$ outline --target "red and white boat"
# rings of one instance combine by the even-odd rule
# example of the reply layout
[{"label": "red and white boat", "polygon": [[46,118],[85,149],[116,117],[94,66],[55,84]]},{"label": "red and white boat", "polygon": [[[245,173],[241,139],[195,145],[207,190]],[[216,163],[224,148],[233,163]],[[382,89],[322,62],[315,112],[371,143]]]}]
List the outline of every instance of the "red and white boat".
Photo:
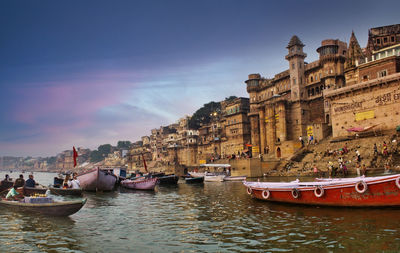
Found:
[{"label": "red and white boat", "polygon": [[158,178],[140,178],[132,180],[128,179],[121,181],[121,186],[122,186],[126,188],[140,190],[154,190],[158,182]]},{"label": "red and white boat", "polygon": [[77,178],[78,179],[80,183],[80,187],[85,191],[112,191],[114,188],[115,184],[117,180],[117,176],[110,172],[97,168],[92,170],[78,175]]},{"label": "red and white boat", "polygon": [[248,194],[255,198],[268,201],[310,205],[331,206],[364,207],[400,206],[400,174],[395,175],[374,177],[362,177],[339,179],[328,179],[312,182],[299,182],[298,180],[291,182],[244,182]]}]

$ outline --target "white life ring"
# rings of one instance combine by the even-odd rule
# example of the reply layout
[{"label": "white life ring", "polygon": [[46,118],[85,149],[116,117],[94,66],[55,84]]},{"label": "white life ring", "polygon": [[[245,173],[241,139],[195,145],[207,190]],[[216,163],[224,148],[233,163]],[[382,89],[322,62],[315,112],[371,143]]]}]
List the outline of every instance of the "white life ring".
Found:
[{"label": "white life ring", "polygon": [[250,196],[252,194],[252,190],[249,186],[247,189],[247,192]]},{"label": "white life ring", "polygon": [[295,198],[296,199],[300,197],[300,193],[298,189],[294,188],[293,188],[291,192],[294,199]]},{"label": "white life ring", "polygon": [[315,186],[314,192],[315,196],[319,198],[323,196],[324,194],[324,188],[321,186],[317,186],[316,188]]},{"label": "white life ring", "polygon": [[262,191],[262,196],[264,199],[268,199],[270,196],[270,191],[267,189]]},{"label": "white life ring", "polygon": [[368,188],[367,184],[363,181],[362,180],[358,182],[357,182],[355,186],[355,190],[359,193],[361,194],[365,192],[366,192],[366,191]]},{"label": "white life ring", "polygon": [[395,181],[397,187],[400,189],[400,177],[397,177]]}]

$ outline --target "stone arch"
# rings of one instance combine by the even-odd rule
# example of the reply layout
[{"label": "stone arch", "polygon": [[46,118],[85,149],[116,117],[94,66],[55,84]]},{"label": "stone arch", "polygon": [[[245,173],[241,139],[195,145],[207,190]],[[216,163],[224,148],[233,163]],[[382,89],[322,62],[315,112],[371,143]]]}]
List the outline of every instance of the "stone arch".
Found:
[{"label": "stone arch", "polygon": [[281,156],[281,150],[279,146],[276,151],[277,158],[280,158]]}]

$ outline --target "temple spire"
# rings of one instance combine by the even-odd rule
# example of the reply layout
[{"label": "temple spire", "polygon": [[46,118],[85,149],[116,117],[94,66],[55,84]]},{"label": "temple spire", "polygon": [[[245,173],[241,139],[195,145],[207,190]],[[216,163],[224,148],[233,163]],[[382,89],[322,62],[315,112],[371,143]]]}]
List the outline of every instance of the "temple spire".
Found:
[{"label": "temple spire", "polygon": [[351,37],[350,39],[348,48],[346,56],[345,69],[356,67],[356,62],[360,62],[364,57],[364,55],[356,37],[354,31],[352,31]]}]

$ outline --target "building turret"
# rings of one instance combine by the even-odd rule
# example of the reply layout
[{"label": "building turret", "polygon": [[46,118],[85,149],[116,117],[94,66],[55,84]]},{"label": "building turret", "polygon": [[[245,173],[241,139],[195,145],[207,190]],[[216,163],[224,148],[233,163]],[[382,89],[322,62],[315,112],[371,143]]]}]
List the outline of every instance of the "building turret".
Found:
[{"label": "building turret", "polygon": [[304,44],[300,40],[295,34],[291,39],[287,47],[288,53],[285,58],[289,61],[289,68],[291,88],[291,100],[296,101],[301,100],[305,96],[304,87],[305,80],[304,75],[304,60],[307,55],[303,51]]},{"label": "building turret", "polygon": [[319,58],[321,66],[323,67],[322,76],[326,90],[331,88],[335,89],[345,86],[344,69],[344,64],[346,57],[347,48],[347,44],[339,40],[328,39],[321,42],[321,46],[317,50],[320,56]]}]

